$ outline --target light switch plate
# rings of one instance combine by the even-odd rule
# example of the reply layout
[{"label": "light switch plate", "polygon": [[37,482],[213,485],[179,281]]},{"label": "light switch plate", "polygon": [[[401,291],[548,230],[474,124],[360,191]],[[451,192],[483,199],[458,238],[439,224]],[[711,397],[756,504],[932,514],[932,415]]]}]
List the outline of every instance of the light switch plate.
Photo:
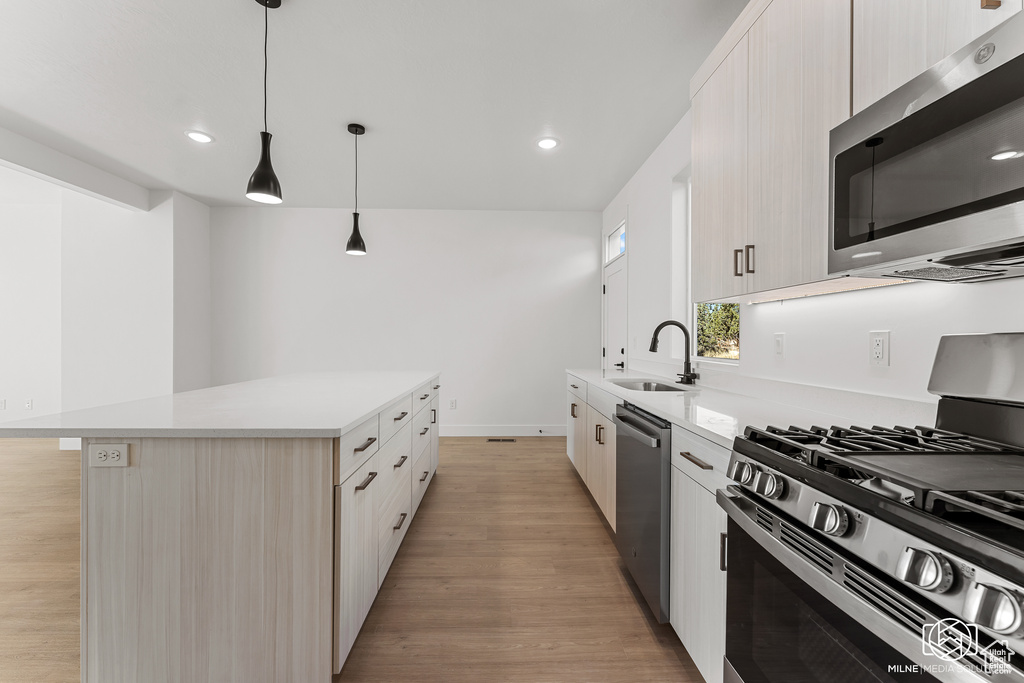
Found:
[{"label": "light switch plate", "polygon": [[88,450],[89,454],[89,467],[127,467],[129,464],[129,445],[125,443],[118,444],[89,444]]}]

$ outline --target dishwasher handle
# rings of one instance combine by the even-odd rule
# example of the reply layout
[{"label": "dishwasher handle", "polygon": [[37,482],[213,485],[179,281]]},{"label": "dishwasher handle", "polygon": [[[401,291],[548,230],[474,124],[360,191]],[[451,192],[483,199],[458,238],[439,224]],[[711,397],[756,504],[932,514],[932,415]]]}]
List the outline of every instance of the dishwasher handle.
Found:
[{"label": "dishwasher handle", "polygon": [[660,448],[660,436],[654,436],[642,430],[642,424],[637,424],[626,415],[617,414],[612,418],[617,428],[617,434],[628,436],[651,448]]}]

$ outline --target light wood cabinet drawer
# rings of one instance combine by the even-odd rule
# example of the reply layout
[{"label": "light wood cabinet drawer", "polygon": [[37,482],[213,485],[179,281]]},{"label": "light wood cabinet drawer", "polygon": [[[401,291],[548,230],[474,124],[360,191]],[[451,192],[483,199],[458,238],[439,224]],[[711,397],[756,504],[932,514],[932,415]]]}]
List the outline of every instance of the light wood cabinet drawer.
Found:
[{"label": "light wood cabinet drawer", "polygon": [[411,424],[407,424],[403,428],[381,447],[377,455],[380,470],[379,479],[380,486],[377,500],[381,510],[387,504],[402,475],[408,473],[412,466],[414,458],[412,453]]},{"label": "light wood cabinet drawer", "polygon": [[431,450],[427,447],[415,460],[411,471],[412,479],[411,483],[412,491],[412,514],[415,515],[418,509],[420,503],[433,477]]},{"label": "light wood cabinet drawer", "polygon": [[415,390],[412,395],[413,410],[417,415],[425,408],[429,407],[433,399],[437,396],[440,385],[436,377],[429,382],[422,385]]},{"label": "light wood cabinet drawer", "polygon": [[713,493],[720,488],[725,488],[730,482],[726,474],[731,451],[673,424],[672,433],[672,464],[707,490]]},{"label": "light wood cabinet drawer", "polygon": [[395,486],[380,513],[378,540],[379,554],[378,577],[378,589],[382,583],[411,522],[411,464],[407,464],[400,472],[395,482]]},{"label": "light wood cabinet drawer", "polygon": [[596,387],[588,387],[587,396],[587,401],[590,406],[602,414],[606,419],[611,420],[615,413],[615,407],[622,404],[623,400],[603,390]]},{"label": "light wood cabinet drawer", "polygon": [[380,425],[380,440],[382,445],[387,443],[390,438],[394,435],[403,427],[411,422],[412,414],[412,395],[407,395],[396,401],[381,411],[379,415]]},{"label": "light wood cabinet drawer", "polygon": [[567,390],[586,402],[587,398],[588,386],[586,382],[570,374],[567,374],[566,386]]},{"label": "light wood cabinet drawer", "polygon": [[425,448],[429,448],[435,427],[432,423],[432,414],[431,410],[425,410],[418,413],[414,416],[412,427],[412,439],[413,445],[412,449],[413,459],[416,460]]},{"label": "light wood cabinet drawer", "polygon": [[370,456],[377,451],[380,445],[378,415],[374,415],[355,428],[334,441],[334,457],[335,461],[334,474],[334,484],[338,485],[343,481]]}]

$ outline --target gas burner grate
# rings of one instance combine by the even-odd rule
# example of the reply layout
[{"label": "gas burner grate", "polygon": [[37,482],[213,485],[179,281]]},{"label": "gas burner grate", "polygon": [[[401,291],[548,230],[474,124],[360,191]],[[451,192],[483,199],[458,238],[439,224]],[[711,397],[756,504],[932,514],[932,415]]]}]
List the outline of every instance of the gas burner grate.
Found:
[{"label": "gas burner grate", "polygon": [[977,491],[943,492],[934,491],[929,494],[927,509],[939,513],[974,513],[985,517],[992,521],[1024,531],[1024,491]]}]

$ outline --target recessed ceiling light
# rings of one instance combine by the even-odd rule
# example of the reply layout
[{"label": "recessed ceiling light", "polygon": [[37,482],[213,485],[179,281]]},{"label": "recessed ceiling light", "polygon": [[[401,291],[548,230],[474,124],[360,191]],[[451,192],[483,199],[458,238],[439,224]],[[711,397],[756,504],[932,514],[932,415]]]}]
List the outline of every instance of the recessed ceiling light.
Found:
[{"label": "recessed ceiling light", "polygon": [[1024,156],[1024,153],[1014,150],[999,153],[992,156],[991,159],[997,161],[1006,160],[1010,159],[1017,158]]},{"label": "recessed ceiling light", "polygon": [[549,137],[545,137],[537,141],[537,145],[541,148],[547,150],[553,149],[559,145],[559,140]]},{"label": "recessed ceiling light", "polygon": [[197,143],[206,144],[213,142],[213,137],[206,133],[196,130],[185,130],[185,135]]}]

